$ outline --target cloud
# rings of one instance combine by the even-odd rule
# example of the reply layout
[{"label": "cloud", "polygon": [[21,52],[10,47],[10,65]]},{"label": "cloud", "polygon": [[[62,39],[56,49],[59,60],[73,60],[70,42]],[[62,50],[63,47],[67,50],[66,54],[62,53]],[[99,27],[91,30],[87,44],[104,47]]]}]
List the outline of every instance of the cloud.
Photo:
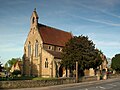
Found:
[{"label": "cloud", "polygon": [[[106,5],[109,5],[109,6],[116,6],[116,4],[120,3],[119,0],[103,0],[103,1]],[[101,0],[102,1],[102,0]]]},{"label": "cloud", "polygon": [[103,21],[95,19],[88,18],[76,15],[71,15],[70,13],[70,16],[79,18],[90,22],[99,23],[112,26],[120,26],[120,24],[118,23],[114,23],[106,21]]},{"label": "cloud", "polygon": [[23,46],[11,43],[7,43],[9,44],[1,44],[0,47],[0,52],[8,52],[6,53],[11,52],[15,52],[22,51],[23,50]]},{"label": "cloud", "polygon": [[[87,32],[86,35],[88,35],[91,36],[92,38],[99,38],[99,39],[101,38],[102,39],[104,40],[108,38],[108,40],[112,40],[113,38],[114,40],[118,41],[119,39],[118,39],[118,35],[120,34],[118,32],[113,32],[111,33],[110,32],[108,33],[108,31],[107,32],[101,33],[100,32],[89,32],[89,33]],[[117,33],[117,34],[116,34]],[[104,39],[103,39],[104,38]]]},{"label": "cloud", "polygon": [[21,47],[11,47],[5,48],[4,46],[4,49],[1,49],[0,47],[2,53],[3,52],[7,52],[6,55],[8,52],[12,53],[19,52],[23,51],[23,48]]},{"label": "cloud", "polygon": [[120,46],[120,42],[115,42],[117,41],[113,42],[115,41],[98,41],[96,40],[94,41],[97,47],[102,47],[100,48],[104,47],[114,49],[112,48],[117,48],[117,50]]},{"label": "cloud", "polygon": [[[94,10],[90,12],[94,12],[92,13],[96,12],[100,12],[100,14],[97,14],[93,15],[93,17],[95,16],[97,16],[101,18],[100,20],[98,19],[92,18],[89,14],[89,16],[86,15],[89,13],[85,14],[87,13],[84,14],[83,12],[84,16],[80,16],[83,14],[80,15],[79,13],[75,14],[73,12],[75,11],[70,12],[72,11],[68,11],[71,10],[71,7],[71,6],[67,6],[67,10],[59,11],[57,11],[50,14],[53,15],[53,13],[57,15],[69,16],[82,19],[90,22],[103,24],[106,25],[119,27],[120,25],[120,24],[116,22],[116,23],[112,20],[117,19],[119,20],[120,18],[120,16],[110,12],[108,11],[110,10],[102,9],[99,7],[95,6],[91,4],[91,5],[84,4],[84,3],[80,1],[81,2],[75,2],[68,0],[67,1],[70,5],[71,3],[73,4],[71,5],[75,7],[72,7],[72,10],[76,10],[79,11],[80,10],[80,6],[83,7],[82,10],[82,12],[85,11],[89,12],[90,10]],[[104,3],[107,4],[108,3],[109,4],[108,0],[106,2],[102,1],[100,1],[100,4]],[[96,1],[96,5],[99,5],[99,1],[95,0]],[[117,2],[112,1],[114,0],[110,0],[110,2],[114,2],[114,6]],[[107,21],[108,17],[110,18],[109,21],[108,19]],[[66,6],[63,7],[66,8]],[[104,17],[103,17],[101,16],[106,16]],[[86,16],[88,17],[84,17],[85,16]],[[105,17],[106,17],[107,17],[106,19]]]},{"label": "cloud", "polygon": [[104,10],[100,10],[101,12],[114,17],[119,18],[120,18],[120,15],[117,15],[110,12],[108,12]]},{"label": "cloud", "polygon": [[[105,7],[104,9],[94,5],[88,5],[81,3],[76,2],[75,4],[83,7],[90,10],[94,10],[96,12],[100,12],[104,14],[106,14],[113,17],[118,18],[120,18],[120,15],[117,15],[113,13],[107,11],[109,10],[108,6],[107,9]],[[110,5],[110,7],[115,5],[119,2],[115,2],[115,0],[105,0],[105,4],[106,4]],[[98,5],[101,3],[97,2],[97,6]],[[104,3],[104,2],[103,1],[103,3]],[[112,4],[112,5],[111,6],[111,4]]]},{"label": "cloud", "polygon": [[0,45],[0,53],[2,53],[6,52],[6,54],[10,54],[8,53],[13,54],[14,53],[15,54],[19,52],[19,53],[23,51],[23,48],[25,40],[24,35],[20,34],[10,33],[8,34],[4,34],[0,35],[0,38],[4,38],[2,39],[0,39],[1,44]]},{"label": "cloud", "polygon": [[96,45],[100,46],[101,47],[112,47],[110,48],[115,47],[117,47],[115,48],[120,47],[120,41],[117,36],[118,35],[116,35],[113,33],[97,33],[93,32],[95,33],[89,32],[91,33],[86,33],[89,37],[90,35],[90,39],[92,39]]},{"label": "cloud", "polygon": [[11,1],[13,0],[9,1],[11,0],[7,0],[3,2],[6,3],[8,5],[12,5],[23,4],[27,4],[29,2],[26,0],[15,0]]}]

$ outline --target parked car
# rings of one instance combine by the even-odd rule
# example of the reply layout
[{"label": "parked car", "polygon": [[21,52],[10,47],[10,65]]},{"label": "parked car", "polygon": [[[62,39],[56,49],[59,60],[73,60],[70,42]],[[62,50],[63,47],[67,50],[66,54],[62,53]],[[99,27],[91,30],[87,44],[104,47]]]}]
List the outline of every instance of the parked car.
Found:
[{"label": "parked car", "polygon": [[108,75],[112,75],[114,73],[112,71],[108,71],[107,74]]}]

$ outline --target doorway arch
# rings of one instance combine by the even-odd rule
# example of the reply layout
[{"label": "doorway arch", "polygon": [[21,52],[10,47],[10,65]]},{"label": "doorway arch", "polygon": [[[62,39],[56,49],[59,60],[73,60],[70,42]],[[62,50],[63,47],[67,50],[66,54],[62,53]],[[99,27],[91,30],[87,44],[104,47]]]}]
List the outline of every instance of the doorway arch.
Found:
[{"label": "doorway arch", "polygon": [[59,77],[62,77],[63,75],[63,67],[61,65],[59,68]]}]

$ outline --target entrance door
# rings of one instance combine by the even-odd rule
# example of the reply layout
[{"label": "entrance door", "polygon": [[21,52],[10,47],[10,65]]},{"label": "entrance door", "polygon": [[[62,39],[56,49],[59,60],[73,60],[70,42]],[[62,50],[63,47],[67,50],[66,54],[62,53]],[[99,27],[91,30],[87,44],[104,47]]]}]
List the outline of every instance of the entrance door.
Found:
[{"label": "entrance door", "polygon": [[59,77],[62,77],[63,75],[63,68],[64,67],[60,66],[59,71]]}]

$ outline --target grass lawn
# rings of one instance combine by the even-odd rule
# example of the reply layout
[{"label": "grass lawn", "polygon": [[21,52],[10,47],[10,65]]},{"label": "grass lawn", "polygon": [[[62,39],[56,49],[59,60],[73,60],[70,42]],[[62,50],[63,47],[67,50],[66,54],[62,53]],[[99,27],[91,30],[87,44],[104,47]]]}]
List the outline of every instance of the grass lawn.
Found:
[{"label": "grass lawn", "polygon": [[58,79],[56,78],[49,78],[37,77],[30,77],[26,76],[22,76],[20,77],[11,77],[7,78],[3,77],[0,77],[0,81],[7,81],[20,80],[49,80]]},{"label": "grass lawn", "polygon": [[40,77],[36,77],[31,80],[49,80],[58,79],[56,78],[44,78]]}]

